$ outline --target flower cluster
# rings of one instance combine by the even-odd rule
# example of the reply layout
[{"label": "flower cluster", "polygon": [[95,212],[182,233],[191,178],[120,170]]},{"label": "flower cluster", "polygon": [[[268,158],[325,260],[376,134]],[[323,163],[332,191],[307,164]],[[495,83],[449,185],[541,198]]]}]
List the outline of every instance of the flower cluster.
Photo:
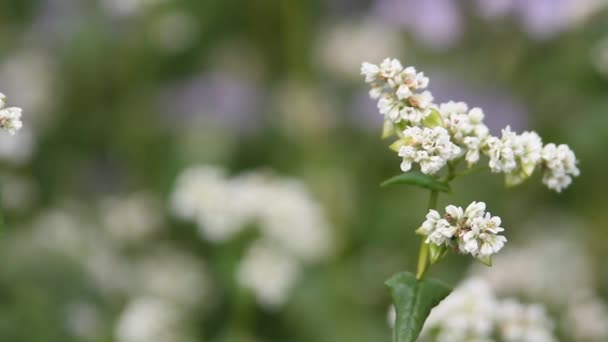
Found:
[{"label": "flower cluster", "polygon": [[480,278],[472,278],[467,280],[454,290],[448,297],[432,310],[424,326],[421,336],[421,340],[426,341],[514,341],[527,341],[544,342],[557,341],[553,335],[554,324],[545,311],[543,306],[536,304],[524,304],[513,298],[499,299],[484,280]]},{"label": "flower cluster", "polygon": [[15,134],[22,126],[21,116],[22,114],[22,109],[17,107],[5,107],[6,103],[6,96],[0,92],[0,129],[3,129],[7,131],[11,134]]},{"label": "flower cluster", "polygon": [[430,210],[426,216],[426,219],[416,233],[426,236],[425,244],[433,244],[440,247],[451,247],[463,254],[468,254],[486,263],[491,263],[491,256],[501,250],[506,242],[506,238],[498,234],[505,229],[500,227],[501,221],[500,217],[496,216],[492,216],[489,212],[485,212],[486,206],[484,202],[473,202],[464,210],[460,207],[450,205],[445,208],[445,214],[443,217],[435,210]]},{"label": "flower cluster", "polygon": [[320,260],[329,254],[331,245],[330,229],[320,207],[301,182],[291,179],[279,177],[267,172],[249,172],[230,178],[223,169],[209,166],[200,166],[186,170],[178,178],[171,200],[172,211],[181,218],[196,222],[203,238],[217,243],[229,240],[251,225],[259,229],[259,237],[249,248],[241,262],[238,272],[238,279],[242,286],[253,291],[261,305],[273,309],[284,303],[300,272],[301,263],[307,263]]},{"label": "flower cluster", "polygon": [[365,81],[371,85],[370,96],[378,101],[377,105],[380,113],[384,116],[384,138],[395,134],[399,139],[390,146],[404,159],[400,167],[404,173],[410,171],[413,163],[419,164],[422,172],[426,174],[437,174],[448,162],[454,168],[464,159],[470,168],[479,162],[482,155],[488,158],[488,166],[492,172],[505,174],[506,185],[517,185],[530,177],[537,168],[543,171],[543,182],[548,188],[560,192],[572,182],[572,178],[579,175],[576,157],[567,145],[543,144],[541,137],[535,132],[514,133],[507,125],[500,137],[492,136],[483,121],[485,115],[480,108],[469,108],[465,102],[451,102],[435,104],[431,93],[425,89],[429,83],[429,79],[412,67],[404,68],[398,60],[386,58],[380,65],[363,62],[360,73],[365,76]]}]

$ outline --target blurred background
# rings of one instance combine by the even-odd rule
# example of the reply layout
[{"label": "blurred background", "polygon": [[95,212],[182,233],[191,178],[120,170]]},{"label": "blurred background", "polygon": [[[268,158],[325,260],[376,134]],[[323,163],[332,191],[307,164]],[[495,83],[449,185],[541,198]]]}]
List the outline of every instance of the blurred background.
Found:
[{"label": "blurred background", "polygon": [[[486,201],[491,212],[502,217],[509,243],[488,270],[463,257],[448,258],[430,273],[454,286],[472,273],[488,279],[499,294],[545,305],[552,318],[559,341],[608,341],[608,273],[606,269],[608,230],[602,213],[608,201],[606,181],[608,138],[608,2],[604,0],[259,0],[1,0],[0,5],[0,88],[12,105],[24,108],[24,129],[14,136],[0,135],[0,201],[6,223],[0,238],[0,341],[169,341],[390,341],[391,331],[387,324],[388,294],[382,282],[395,272],[415,269],[419,239],[412,234],[424,218],[428,193],[409,187],[379,188],[380,181],[399,173],[399,159],[380,138],[382,120],[358,71],[361,61],[377,63],[389,55],[426,72],[436,101],[459,100],[484,108],[487,123],[495,135],[508,124],[516,131],[537,130],[545,142],[567,143],[577,154],[582,175],[561,195],[544,188],[537,174],[521,186],[504,190],[502,177],[484,173],[454,181],[454,195],[440,195],[439,206],[451,203],[463,206],[474,200]],[[235,214],[230,204],[237,199],[246,204]]]}]

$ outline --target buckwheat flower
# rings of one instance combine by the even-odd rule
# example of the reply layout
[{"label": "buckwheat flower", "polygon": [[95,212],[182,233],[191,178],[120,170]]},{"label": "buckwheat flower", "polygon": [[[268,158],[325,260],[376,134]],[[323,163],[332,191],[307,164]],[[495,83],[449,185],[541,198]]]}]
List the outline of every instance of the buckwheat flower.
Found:
[{"label": "buckwheat flower", "polygon": [[467,151],[465,155],[465,159],[470,167],[478,162],[480,158],[480,151],[483,145],[484,141],[482,138],[471,136],[463,138],[463,142],[467,149]]},{"label": "buckwheat flower", "polygon": [[532,175],[533,172],[540,161],[542,149],[542,141],[539,135],[534,132],[529,132],[525,131],[520,135],[514,135],[512,147],[516,163],[516,167],[512,170],[506,173],[506,185],[515,185],[519,184]]},{"label": "buckwheat flower", "polygon": [[500,303],[496,311],[498,330],[502,341],[513,342],[523,341],[546,342],[552,342],[556,340],[552,332],[554,325],[552,321],[548,316],[543,306],[536,304],[523,304],[514,299],[506,299]]},{"label": "buckwheat flower", "polygon": [[487,264],[491,261],[491,256],[501,250],[506,242],[506,237],[497,234],[505,230],[500,226],[501,222],[500,218],[485,211],[486,207],[485,202],[473,202],[464,210],[459,206],[450,205],[445,208],[445,214],[442,218],[436,210],[430,210],[420,228],[417,229],[416,233],[426,236],[425,243],[430,244],[434,244],[438,246],[453,247],[459,252],[463,254],[469,254]]},{"label": "buckwheat flower", "polygon": [[542,160],[544,173],[543,176],[543,183],[549,188],[558,192],[560,192],[571,184],[572,178],[578,176],[580,172],[577,166],[577,161],[574,153],[567,145],[563,144],[557,146],[551,143],[544,146],[542,150]]},{"label": "buckwheat flower", "polygon": [[394,77],[398,75],[403,69],[403,68],[399,60],[395,59],[386,58],[380,65],[379,69],[379,73],[381,77],[389,82]]},{"label": "buckwheat flower", "polygon": [[15,134],[22,126],[21,115],[22,117],[22,112],[21,108],[15,107],[10,107],[6,108],[0,109],[0,128],[6,130],[11,134]]},{"label": "buckwheat flower", "polygon": [[252,291],[260,305],[269,310],[277,309],[285,303],[291,291],[300,272],[299,264],[289,255],[283,252],[276,247],[269,243],[258,241],[248,250],[239,267],[237,278],[240,285]]},{"label": "buckwheat flower", "polygon": [[514,149],[517,143],[517,135],[511,131],[509,125],[506,128],[502,130],[502,136],[500,139],[496,137],[489,137],[487,141],[488,149],[487,153],[490,159],[489,166],[492,172],[501,172],[508,173],[514,170],[517,166],[516,158]]},{"label": "buckwheat flower", "polygon": [[363,62],[361,66],[361,74],[365,76],[365,82],[370,83],[376,81],[378,77],[380,72],[380,68],[376,65],[368,62]]},{"label": "buckwheat flower", "polygon": [[403,132],[402,137],[397,143],[398,147],[398,155],[403,158],[400,169],[404,172],[410,171],[413,162],[420,164],[421,171],[426,174],[433,174],[440,170],[450,160],[458,156],[461,152],[460,148],[451,142],[447,130],[441,127],[427,128],[428,127],[421,128],[416,126],[406,128]]},{"label": "buckwheat flower", "polygon": [[476,258],[482,259],[490,257],[502,249],[507,240],[504,236],[497,235],[505,229],[500,227],[501,221],[500,217],[494,216],[487,212],[484,217],[480,216],[469,220],[467,227],[469,230],[465,232],[459,242],[459,251],[464,254],[470,254]]}]

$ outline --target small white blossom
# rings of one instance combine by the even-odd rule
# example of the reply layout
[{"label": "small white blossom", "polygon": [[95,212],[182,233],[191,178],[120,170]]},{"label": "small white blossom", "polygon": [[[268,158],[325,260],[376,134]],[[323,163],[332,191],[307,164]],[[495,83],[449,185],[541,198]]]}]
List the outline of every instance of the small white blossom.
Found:
[{"label": "small white blossom", "polygon": [[436,210],[430,210],[426,217],[426,219],[417,231],[417,233],[427,236],[425,242],[447,247],[456,246],[459,252],[465,254],[470,254],[474,257],[484,260],[501,250],[506,242],[506,237],[497,234],[505,230],[500,226],[501,222],[500,218],[485,212],[486,206],[484,202],[473,202],[464,210],[460,207],[450,205],[445,208],[446,215],[442,218]]},{"label": "small white blossom", "polygon": [[401,171],[406,172],[412,168],[412,163],[419,163],[422,172],[426,174],[433,174],[440,170],[450,160],[456,157],[460,154],[460,148],[451,142],[448,132],[443,127],[425,128],[415,126],[404,129],[402,140],[403,144],[399,148],[398,155],[403,158],[401,165]]},{"label": "small white blossom", "polygon": [[380,68],[376,65],[371,63],[365,62],[363,62],[361,66],[361,74],[365,76],[365,82],[370,83],[375,81],[378,77],[380,72]]},{"label": "small white blossom", "polygon": [[558,192],[560,192],[571,184],[573,176],[579,176],[580,172],[577,166],[577,161],[574,153],[567,145],[563,144],[557,146],[551,143],[544,146],[542,150],[542,159],[544,168],[543,183],[549,188]]},{"label": "small white blossom", "polygon": [[500,226],[501,222],[500,217],[494,216],[487,212],[484,217],[480,216],[468,220],[470,230],[465,233],[464,234],[459,242],[459,249],[461,253],[467,253],[477,258],[484,258],[489,257],[501,250],[506,242],[506,237],[497,234],[505,230]]},{"label": "small white blossom", "polygon": [[410,124],[417,125],[429,114],[433,99],[432,95],[429,91],[418,92],[428,87],[429,79],[422,72],[418,73],[414,67],[408,67],[404,69],[398,60],[386,58],[379,66],[366,62],[362,63],[361,70],[361,74],[365,76],[365,81],[371,85],[370,97],[374,99],[379,99],[377,104],[379,111],[388,120],[395,123],[405,120]]},{"label": "small white blossom", "polygon": [[484,115],[483,111],[479,108],[468,109],[468,105],[463,102],[456,102],[450,101],[439,106],[438,110],[442,117],[446,127],[449,132],[454,143],[466,149],[465,159],[470,167],[479,161],[480,151],[485,145],[489,134],[489,128],[483,123]]},{"label": "small white blossom", "polygon": [[508,126],[502,130],[502,136],[500,139],[496,137],[489,137],[487,141],[488,147],[489,165],[492,172],[501,172],[508,173],[514,170],[517,166],[514,148],[516,145],[517,136]]},{"label": "small white blossom", "polygon": [[[21,120],[22,112],[21,108],[15,107],[4,108],[0,109],[0,129],[6,130],[11,134],[15,134],[23,125]],[[0,100],[3,105],[5,100]]]}]

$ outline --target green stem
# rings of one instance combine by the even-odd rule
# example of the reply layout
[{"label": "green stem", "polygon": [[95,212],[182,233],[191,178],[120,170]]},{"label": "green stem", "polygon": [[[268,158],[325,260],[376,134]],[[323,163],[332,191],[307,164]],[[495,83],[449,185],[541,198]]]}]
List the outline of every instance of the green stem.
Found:
[{"label": "green stem", "polygon": [[[429,265],[428,261],[429,257],[429,251],[428,244],[425,243],[425,237],[423,237],[421,242],[417,267],[417,272],[416,276],[418,280],[423,279],[428,269]],[[438,198],[439,192],[433,189],[430,194],[428,205],[428,210],[435,209],[437,205]]]}]

